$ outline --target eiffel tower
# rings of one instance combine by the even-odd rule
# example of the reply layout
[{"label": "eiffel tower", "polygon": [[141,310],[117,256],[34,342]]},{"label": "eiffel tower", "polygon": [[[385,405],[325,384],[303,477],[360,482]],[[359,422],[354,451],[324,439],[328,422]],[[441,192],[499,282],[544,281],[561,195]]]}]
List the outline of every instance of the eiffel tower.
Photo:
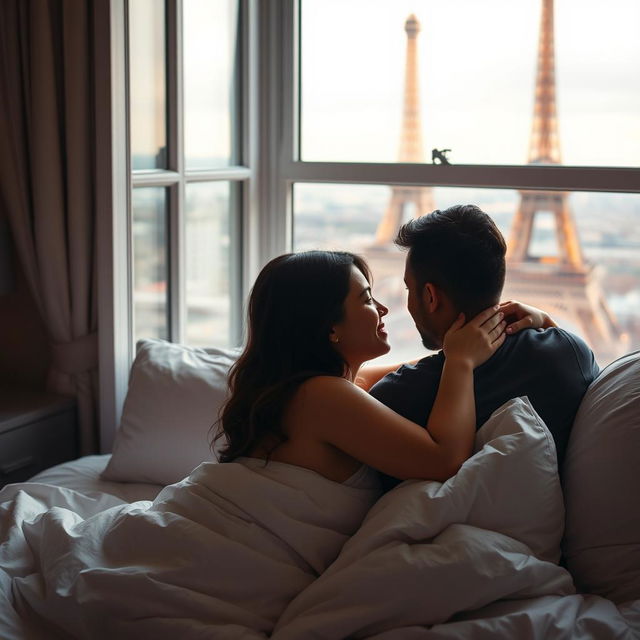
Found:
[{"label": "eiffel tower", "polygon": [[[401,274],[405,256],[395,247],[393,242],[398,230],[405,220],[407,209],[412,206],[415,218],[434,209],[432,189],[427,187],[392,186],[390,200],[383,217],[377,228],[375,240],[372,245],[365,247],[362,252],[369,263],[375,276],[377,293],[389,300],[402,297],[404,290]],[[404,96],[404,104],[399,154],[399,162],[408,163],[420,163],[424,162],[419,92],[417,49],[417,37],[420,31],[420,24],[415,15],[411,14],[406,20],[404,26],[407,37]]]},{"label": "eiffel tower", "polygon": [[[507,275],[503,299],[517,298],[533,305],[541,307],[576,329],[588,342],[600,360],[607,362],[626,351],[627,342],[607,304],[600,285],[598,269],[584,259],[566,192],[521,190],[520,202],[512,224],[507,252]],[[554,11],[553,0],[542,0],[533,121],[531,133],[528,160],[528,164],[561,164],[561,157],[556,110],[554,36]],[[557,254],[536,256],[531,249],[535,218],[540,214],[552,214],[557,244]]]},{"label": "eiffel tower", "polygon": [[[420,102],[418,77],[417,38],[420,31],[420,24],[415,15],[411,14],[405,22],[405,30],[407,38],[404,97],[404,106],[399,154],[399,163],[424,163],[422,132],[420,117]],[[399,228],[403,224],[405,212],[408,205],[413,205],[415,218],[434,209],[431,187],[419,187],[393,186],[391,198],[385,213],[377,229],[375,246],[387,246],[392,244]]]}]

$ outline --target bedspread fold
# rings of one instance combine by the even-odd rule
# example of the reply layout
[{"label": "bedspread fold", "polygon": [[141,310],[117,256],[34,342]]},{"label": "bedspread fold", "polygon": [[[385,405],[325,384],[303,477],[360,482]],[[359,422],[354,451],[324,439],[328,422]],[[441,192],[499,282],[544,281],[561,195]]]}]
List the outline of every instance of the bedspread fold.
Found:
[{"label": "bedspread fold", "polygon": [[526,399],[515,399],[496,412],[478,434],[475,455],[447,482],[407,481],[388,493],[373,506],[359,530],[347,542],[335,562],[291,603],[280,619],[273,637],[279,640],[310,637],[321,638],[367,637],[390,630],[413,625],[433,626],[465,611],[477,609],[497,600],[538,597],[548,595],[564,596],[576,593],[570,574],[557,564],[565,510],[556,465],[555,449],[547,429]]},{"label": "bedspread fold", "polygon": [[[12,501],[3,503],[13,525],[6,533],[6,554],[0,554],[0,565],[11,580],[14,604],[23,617],[38,617],[44,624],[75,638],[250,638],[267,637],[288,602],[310,584],[333,560],[363,518],[372,501],[370,491],[343,486],[304,470],[304,491],[293,476],[274,466],[203,463],[186,480],[165,488],[154,501],[114,505],[94,514],[90,501],[72,491],[43,485],[36,491],[47,495],[50,508],[15,485]],[[9,555],[22,559],[16,565]]]},{"label": "bedspread fold", "polygon": [[154,501],[126,503],[114,497],[85,495],[50,485],[30,483],[5,487],[0,494],[0,637],[7,640],[50,640],[54,638],[131,639],[149,638],[191,640],[214,639],[335,640],[341,638],[403,639],[498,638],[526,637],[571,640],[594,637],[627,640],[640,634],[640,601],[619,608],[601,597],[576,594],[570,574],[558,564],[564,521],[564,509],[552,437],[526,398],[517,398],[497,410],[477,434],[475,453],[448,482],[406,481],[374,503],[371,492],[334,483],[309,470],[286,474],[279,465],[202,463],[187,479],[163,489]]}]

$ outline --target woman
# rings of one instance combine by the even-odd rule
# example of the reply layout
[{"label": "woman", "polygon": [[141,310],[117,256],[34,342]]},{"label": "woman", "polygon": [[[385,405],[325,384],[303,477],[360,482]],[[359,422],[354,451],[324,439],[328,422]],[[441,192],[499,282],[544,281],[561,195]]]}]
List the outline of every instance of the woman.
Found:
[{"label": "woman", "polygon": [[400,479],[414,478],[447,481],[472,453],[475,433],[475,409],[473,389],[473,369],[490,357],[505,340],[504,312],[493,306],[466,323],[462,313],[446,334],[444,341],[446,360],[437,397],[425,429],[390,410],[353,383],[363,363],[390,351],[383,319],[389,310],[372,297],[368,267],[360,257],[344,252],[313,251],[280,256],[269,263],[258,276],[249,300],[249,342],[229,375],[231,395],[221,415],[221,425],[228,442],[220,461],[255,465],[256,460],[265,460],[313,471],[334,482],[351,484],[370,467]]}]

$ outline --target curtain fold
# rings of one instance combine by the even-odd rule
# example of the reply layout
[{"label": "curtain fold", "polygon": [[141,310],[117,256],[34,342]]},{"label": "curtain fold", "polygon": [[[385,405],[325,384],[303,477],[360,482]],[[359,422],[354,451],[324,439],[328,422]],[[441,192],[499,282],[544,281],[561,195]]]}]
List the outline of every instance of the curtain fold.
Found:
[{"label": "curtain fold", "polygon": [[47,386],[53,392],[76,396],[78,405],[80,453],[96,453],[98,444],[97,405],[97,316],[95,236],[95,183],[93,153],[93,88],[91,22],[91,3],[81,0],[1,0],[0,9],[0,203],[10,223],[18,256],[49,336],[52,354]]}]

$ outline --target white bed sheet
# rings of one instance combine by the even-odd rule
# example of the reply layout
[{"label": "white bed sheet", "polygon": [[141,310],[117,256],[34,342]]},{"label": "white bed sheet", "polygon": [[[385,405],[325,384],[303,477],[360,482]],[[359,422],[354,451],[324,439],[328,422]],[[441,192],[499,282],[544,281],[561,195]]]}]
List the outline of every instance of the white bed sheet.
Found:
[{"label": "white bed sheet", "polygon": [[[350,626],[354,612],[364,612],[359,638],[441,640],[467,637],[476,640],[523,637],[559,640],[629,640],[640,637],[640,599],[617,607],[611,602],[597,596],[583,595],[557,590],[518,591],[479,608],[459,612],[447,621],[431,626],[436,620],[417,620],[421,616],[398,617],[395,625],[374,625],[371,620],[380,614],[379,607],[374,606],[366,588],[352,590],[352,577],[357,578],[374,561],[378,550],[386,557],[397,548],[389,568],[384,569],[386,594],[393,576],[391,569],[396,570],[398,581],[393,590],[408,594],[430,588],[431,581],[408,572],[421,569],[418,564],[431,572],[425,561],[434,545],[420,535],[415,539],[413,529],[433,520],[424,516],[423,509],[438,507],[431,499],[419,509],[404,513],[414,501],[402,499],[398,505],[391,504],[393,496],[387,496],[388,507],[400,508],[398,528],[392,519],[383,527],[374,526],[373,536],[364,535],[366,526],[348,543],[334,566],[300,593],[283,616],[275,637],[289,638],[310,637],[297,635],[298,628],[308,622],[318,638],[346,637],[348,633],[333,633],[343,617]],[[125,502],[154,499],[162,487],[154,485],[103,481],[99,476],[109,461],[109,455],[89,456],[48,469],[29,480],[35,485],[25,491],[44,498],[55,489],[46,489],[42,484],[72,489],[110,507],[114,497]],[[10,640],[44,637],[35,633],[25,633],[29,619],[21,618],[14,609],[8,579],[4,589],[0,587],[0,638]],[[480,500],[485,495],[495,498],[510,487],[499,482],[491,484],[491,491],[480,492],[479,512],[483,518],[500,504],[499,514],[517,514],[519,508],[531,509],[532,490],[542,485],[535,481],[530,490],[520,494],[528,496],[521,508],[501,499],[486,504]],[[434,581],[435,593],[418,601],[416,607],[420,615],[446,586],[454,591],[449,601],[460,592],[470,588],[469,573],[478,563],[475,557],[468,570],[453,580]],[[384,548],[371,545],[385,530],[397,529],[402,535]],[[324,612],[317,609],[330,601],[322,592],[323,585],[331,587],[331,580],[340,582],[341,588],[328,588],[335,601]],[[407,575],[401,574],[404,559],[411,557],[417,562],[405,562]],[[563,571],[550,562],[546,569],[558,573]],[[67,496],[73,504],[84,502],[80,497]],[[352,603],[351,594],[361,593],[361,600]],[[533,553],[528,564],[541,564]],[[384,501],[380,501],[373,511],[382,509]],[[393,597],[388,606],[400,606]],[[52,632],[46,639],[59,637]],[[45,547],[49,549],[51,540],[47,539]],[[88,505],[99,511],[100,505]],[[488,534],[478,529],[482,538]],[[506,473],[511,479],[518,474]],[[177,637],[161,634],[155,637]],[[413,513],[415,524],[408,516]],[[413,489],[408,484],[404,491]],[[514,516],[514,521],[524,521]]]},{"label": "white bed sheet", "polygon": [[163,487],[159,485],[138,483],[127,483],[102,480],[100,475],[110,460],[110,454],[104,455],[93,455],[87,456],[49,468],[32,477],[29,481],[72,489],[85,495],[108,494],[116,497],[125,502],[133,502],[141,500],[154,500],[157,495]]}]

